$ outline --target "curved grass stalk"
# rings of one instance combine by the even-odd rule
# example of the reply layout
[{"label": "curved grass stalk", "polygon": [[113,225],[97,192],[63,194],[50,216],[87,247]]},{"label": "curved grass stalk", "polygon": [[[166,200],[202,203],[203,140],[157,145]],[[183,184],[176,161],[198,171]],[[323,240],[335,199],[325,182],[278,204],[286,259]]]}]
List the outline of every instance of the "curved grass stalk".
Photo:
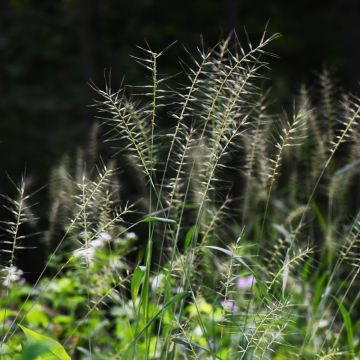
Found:
[{"label": "curved grass stalk", "polygon": [[30,196],[25,194],[25,180],[23,177],[19,186],[15,185],[17,194],[17,198],[16,200],[6,196],[2,196],[9,202],[9,206],[5,205],[4,206],[14,217],[13,221],[5,221],[5,231],[10,235],[10,240],[1,241],[4,246],[10,246],[10,249],[2,249],[2,252],[9,256],[7,264],[2,271],[6,273],[3,282],[6,288],[5,292],[4,317],[2,322],[1,335],[2,340],[0,343],[0,349],[5,342],[6,334],[4,335],[7,308],[10,300],[9,296],[13,279],[16,275],[15,258],[15,254],[17,250],[24,249],[24,246],[20,246],[20,241],[24,240],[25,236],[20,234],[20,227],[27,222],[31,222],[32,218],[29,216],[30,212],[29,211],[30,207],[26,203]]},{"label": "curved grass stalk", "polygon": [[354,99],[359,102],[358,104],[355,102],[351,102],[350,99],[345,99],[344,107],[348,114],[348,118],[340,122],[343,126],[343,130],[341,130],[339,135],[336,136],[336,140],[332,141],[332,145],[330,149],[330,155],[326,161],[315,183],[299,222],[298,229],[301,227],[305,219],[306,214],[314,197],[321,180],[322,180],[324,174],[341,144],[347,140],[352,130],[358,123],[360,119],[360,99]]},{"label": "curved grass stalk", "polygon": [[232,59],[234,62],[227,71],[225,69],[224,78],[216,83],[219,84],[216,89],[210,105],[207,109],[207,113],[204,117],[204,122],[203,129],[201,133],[201,137],[203,137],[206,130],[209,122],[214,112],[217,103],[221,95],[223,90],[226,86],[231,76],[237,71],[242,70],[242,64],[256,60],[257,62],[255,54],[263,54],[264,52],[263,48],[281,35],[275,34],[265,39],[266,34],[265,30],[258,45],[253,49],[249,42],[250,50],[246,54],[240,44],[240,49],[242,53],[243,57],[236,56],[232,56]]},{"label": "curved grass stalk", "polygon": [[279,132],[279,140],[277,140],[275,147],[278,150],[274,158],[269,160],[272,164],[271,172],[269,175],[269,180],[268,191],[262,223],[261,228],[260,237],[264,236],[263,235],[271,197],[272,190],[276,180],[279,174],[279,171],[283,157],[284,152],[287,147],[298,146],[302,144],[304,137],[299,134],[306,124],[308,113],[308,107],[303,105],[296,114],[294,111],[293,120],[291,123],[286,119],[285,123],[280,123],[281,128]]},{"label": "curved grass stalk", "polygon": [[[3,338],[3,343],[7,340],[22,311],[32,296],[36,288],[40,281],[43,277],[50,264],[57,253],[63,244],[68,235],[74,230],[78,222],[81,218],[95,195],[104,184],[113,172],[108,169],[104,166],[102,173],[99,169],[99,180],[93,184],[93,188],[92,188],[88,197],[81,208],[80,208],[71,221],[64,234],[55,248],[38,277],[29,293],[26,297],[13,321],[11,323],[6,333]],[[25,318],[23,316],[20,322]]]}]

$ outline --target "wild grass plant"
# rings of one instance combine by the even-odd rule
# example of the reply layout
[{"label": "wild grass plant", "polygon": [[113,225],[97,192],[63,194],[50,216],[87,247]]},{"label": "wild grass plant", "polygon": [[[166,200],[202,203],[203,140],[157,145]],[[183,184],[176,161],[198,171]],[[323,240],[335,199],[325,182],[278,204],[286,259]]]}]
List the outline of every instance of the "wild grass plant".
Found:
[{"label": "wild grass plant", "polygon": [[[360,351],[359,294],[359,255],[360,217],[359,208],[360,100],[352,95],[342,93],[332,82],[325,69],[313,88],[302,87],[289,112],[274,113],[268,106],[273,101],[271,91],[264,90],[265,76],[269,76],[269,43],[279,36],[264,34],[258,43],[243,46],[234,34],[210,49],[199,48],[198,53],[181,62],[187,83],[175,90],[167,86],[169,77],[162,74],[159,64],[166,51],[154,52],[150,47],[140,48],[142,55],[134,58],[150,74],[148,84],[136,87],[124,86],[114,91],[109,78],[104,89],[92,85],[97,94],[96,106],[108,141],[115,150],[111,163],[84,162],[80,152],[75,167],[67,158],[53,171],[50,184],[51,200],[48,225],[42,245],[49,248],[49,258],[35,285],[26,284],[16,261],[17,254],[26,246],[27,236],[21,228],[34,217],[25,179],[17,189],[18,198],[5,198],[14,219],[3,223],[8,235],[3,242],[4,255],[1,306],[1,358],[6,359],[315,359],[356,359]],[[131,205],[122,199],[127,191],[121,180],[123,162],[127,163],[126,169],[142,188],[140,198]]]}]

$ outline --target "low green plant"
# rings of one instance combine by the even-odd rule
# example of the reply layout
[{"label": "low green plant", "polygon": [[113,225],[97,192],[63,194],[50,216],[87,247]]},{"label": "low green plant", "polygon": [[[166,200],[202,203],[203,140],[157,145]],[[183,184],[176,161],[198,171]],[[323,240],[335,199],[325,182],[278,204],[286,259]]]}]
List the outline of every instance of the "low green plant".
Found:
[{"label": "low green plant", "polygon": [[[150,83],[139,87],[124,86],[115,92],[108,80],[104,90],[92,85],[99,96],[96,104],[108,139],[116,150],[115,161],[86,171],[80,159],[73,175],[68,159],[53,171],[51,185],[52,203],[49,218],[49,230],[44,234],[50,255],[43,272],[33,287],[21,281],[23,273],[16,267],[16,255],[26,244],[26,236],[19,230],[32,216],[24,181],[18,189],[18,199],[7,198],[8,208],[16,219],[4,223],[9,236],[5,243],[1,307],[2,358],[51,359],[285,359],[353,359],[358,357],[360,347],[358,314],[360,213],[355,193],[359,190],[360,102],[355,96],[342,94],[332,83],[326,70],[320,76],[320,89],[309,92],[304,85],[294,101],[291,112],[277,114],[270,110],[271,91],[264,91],[264,77],[268,68],[268,44],[279,36],[265,33],[256,45],[250,43],[244,48],[234,34],[210,49],[200,48],[195,56],[190,55],[189,64],[182,62],[184,74],[189,82],[176,90],[166,87],[168,77],[160,73],[159,62],[167,49],[156,53],[150,47],[140,48],[144,56],[135,58],[150,74]],[[144,195],[131,206],[121,201],[121,177],[116,170],[121,164],[125,160]],[[140,226],[147,228],[146,234],[137,233]],[[136,220],[129,223],[129,213],[135,214]]]}]

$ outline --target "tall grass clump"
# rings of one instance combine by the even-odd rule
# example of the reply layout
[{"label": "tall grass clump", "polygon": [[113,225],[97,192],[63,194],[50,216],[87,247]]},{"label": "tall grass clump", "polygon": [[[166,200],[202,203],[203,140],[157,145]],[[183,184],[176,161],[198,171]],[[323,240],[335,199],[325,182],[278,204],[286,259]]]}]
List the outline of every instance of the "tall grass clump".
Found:
[{"label": "tall grass clump", "polygon": [[[195,55],[187,53],[188,59],[182,61],[182,86],[170,87],[177,80],[161,73],[160,63],[167,50],[155,51],[148,46],[139,49],[141,55],[133,57],[148,73],[146,84],[134,87],[123,84],[119,89],[112,89],[110,77],[103,88],[93,84],[100,127],[95,125],[90,148],[79,153],[76,159],[65,158],[51,173],[48,225],[40,245],[48,249],[48,259],[35,284],[23,283],[23,273],[17,267],[17,255],[28,239],[19,229],[33,214],[23,183],[18,187],[18,199],[7,198],[14,219],[2,223],[7,232],[3,247],[5,252],[1,290],[2,359],[268,359],[356,359],[360,351],[359,294],[359,246],[360,224],[359,200],[360,100],[354,95],[342,93],[324,70],[310,89],[303,84],[288,111],[274,112],[272,90],[264,90],[269,72],[269,44],[279,36],[264,33],[257,43],[243,46],[234,34],[207,50],[203,45]],[[103,132],[114,153],[110,162],[97,159],[96,133]],[[136,183],[138,197],[129,194],[129,183]]]}]

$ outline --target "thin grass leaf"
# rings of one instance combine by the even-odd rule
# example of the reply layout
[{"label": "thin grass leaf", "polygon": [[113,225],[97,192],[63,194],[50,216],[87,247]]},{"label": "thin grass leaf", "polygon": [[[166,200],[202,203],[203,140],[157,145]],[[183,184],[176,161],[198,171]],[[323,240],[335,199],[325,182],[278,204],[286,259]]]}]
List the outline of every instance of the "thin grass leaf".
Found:
[{"label": "thin grass leaf", "polygon": [[134,272],[133,277],[131,283],[131,295],[133,302],[134,306],[135,306],[139,291],[142,282],[143,282],[145,275],[146,267],[142,266],[137,266]]},{"label": "thin grass leaf", "polygon": [[352,353],[354,353],[354,344],[353,327],[350,315],[343,303],[338,299],[334,298],[338,305],[344,322],[347,334],[347,338],[349,347]]},{"label": "thin grass leaf", "polygon": [[158,217],[149,216],[143,219],[142,218],[142,222],[147,223],[152,223],[157,222],[171,224],[177,224],[176,220],[164,218]]}]

